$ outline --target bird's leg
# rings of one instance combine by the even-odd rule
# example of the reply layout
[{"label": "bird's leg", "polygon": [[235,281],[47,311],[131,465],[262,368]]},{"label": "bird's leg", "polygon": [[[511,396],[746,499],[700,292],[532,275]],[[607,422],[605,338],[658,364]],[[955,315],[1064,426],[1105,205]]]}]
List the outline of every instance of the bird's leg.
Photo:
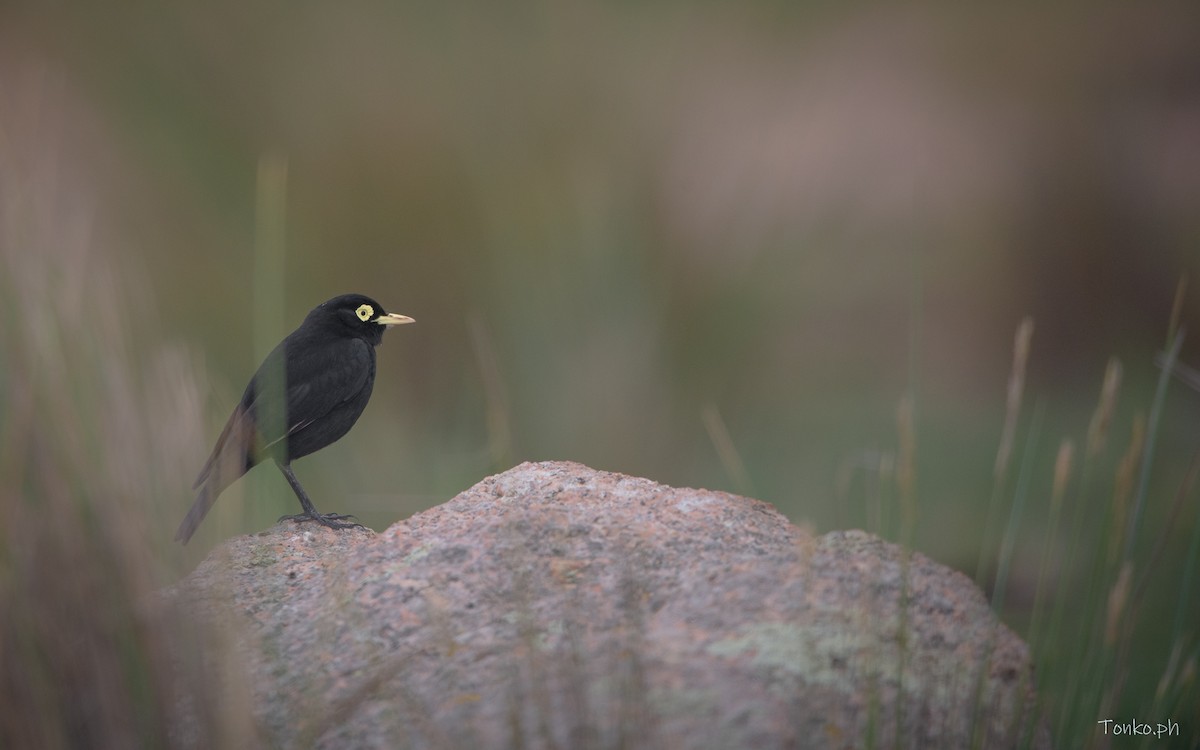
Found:
[{"label": "bird's leg", "polygon": [[276,463],[292,488],[300,502],[305,512],[297,515],[283,515],[278,521],[290,520],[296,523],[312,521],[333,529],[364,528],[360,523],[342,523],[343,520],[353,518],[352,515],[330,513],[322,514],[317,511],[289,465],[284,463]]}]

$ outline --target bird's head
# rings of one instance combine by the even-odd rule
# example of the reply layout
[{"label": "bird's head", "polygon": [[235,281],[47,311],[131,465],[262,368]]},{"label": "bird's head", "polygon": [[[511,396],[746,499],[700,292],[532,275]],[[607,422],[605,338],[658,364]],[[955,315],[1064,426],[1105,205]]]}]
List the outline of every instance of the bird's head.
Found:
[{"label": "bird's head", "polygon": [[388,327],[416,322],[412,318],[404,315],[386,312],[378,302],[364,295],[356,294],[350,294],[336,297],[320,305],[310,313],[310,317],[318,315],[331,321],[335,321],[344,326],[351,335],[360,336],[373,345],[378,345],[381,341],[383,333]]}]

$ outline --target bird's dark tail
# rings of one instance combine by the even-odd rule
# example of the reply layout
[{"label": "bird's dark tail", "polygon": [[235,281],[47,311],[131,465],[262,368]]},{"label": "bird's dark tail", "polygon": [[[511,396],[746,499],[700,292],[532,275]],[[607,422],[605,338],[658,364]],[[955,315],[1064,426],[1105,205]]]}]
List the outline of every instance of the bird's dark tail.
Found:
[{"label": "bird's dark tail", "polygon": [[234,411],[218,439],[212,453],[202,469],[193,487],[198,490],[195,500],[176,533],[175,540],[186,544],[223,490],[240,477],[257,462],[255,444],[257,434],[253,417],[240,405]]},{"label": "bird's dark tail", "polygon": [[211,482],[204,482],[200,487],[196,498],[189,511],[181,523],[175,535],[175,540],[181,542],[186,545],[212,506],[221,491],[213,491]]}]

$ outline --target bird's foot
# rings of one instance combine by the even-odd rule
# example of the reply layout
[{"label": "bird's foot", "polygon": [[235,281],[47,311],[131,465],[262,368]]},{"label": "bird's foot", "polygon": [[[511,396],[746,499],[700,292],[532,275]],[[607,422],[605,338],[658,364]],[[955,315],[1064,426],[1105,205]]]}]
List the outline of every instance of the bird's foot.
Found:
[{"label": "bird's foot", "polygon": [[280,516],[278,522],[289,520],[295,523],[315,522],[319,524],[335,530],[354,528],[365,528],[362,524],[355,522],[344,524],[343,520],[356,518],[352,515],[332,513],[323,514],[319,513],[300,513],[302,514]]}]

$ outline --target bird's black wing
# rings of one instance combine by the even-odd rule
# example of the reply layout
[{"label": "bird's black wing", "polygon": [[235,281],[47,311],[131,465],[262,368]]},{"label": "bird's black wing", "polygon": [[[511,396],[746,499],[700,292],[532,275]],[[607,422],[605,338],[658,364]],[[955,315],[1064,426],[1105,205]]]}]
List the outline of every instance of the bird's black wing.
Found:
[{"label": "bird's black wing", "polygon": [[[288,342],[286,350],[287,392],[286,436],[291,437],[320,421],[341,404],[358,396],[366,386],[374,368],[374,352],[369,344],[359,338],[338,338],[333,340],[325,339],[318,345],[311,345],[304,341]],[[269,448],[280,441],[284,435],[264,433],[264,448]],[[255,414],[267,413],[270,408],[261,403],[254,403]]]},{"label": "bird's black wing", "polygon": [[[250,468],[261,456],[251,454],[265,452],[285,437],[294,435],[326,415],[341,403],[354,397],[365,387],[373,367],[371,346],[364,341],[352,338],[327,339],[316,345],[300,337],[298,331],[272,350],[248,385],[239,404],[226,424],[194,485],[198,487],[205,482],[218,462],[230,464],[220,485],[226,486]],[[282,400],[275,385],[282,373],[286,373],[286,391]],[[286,415],[280,415],[279,410],[286,403]]]}]

